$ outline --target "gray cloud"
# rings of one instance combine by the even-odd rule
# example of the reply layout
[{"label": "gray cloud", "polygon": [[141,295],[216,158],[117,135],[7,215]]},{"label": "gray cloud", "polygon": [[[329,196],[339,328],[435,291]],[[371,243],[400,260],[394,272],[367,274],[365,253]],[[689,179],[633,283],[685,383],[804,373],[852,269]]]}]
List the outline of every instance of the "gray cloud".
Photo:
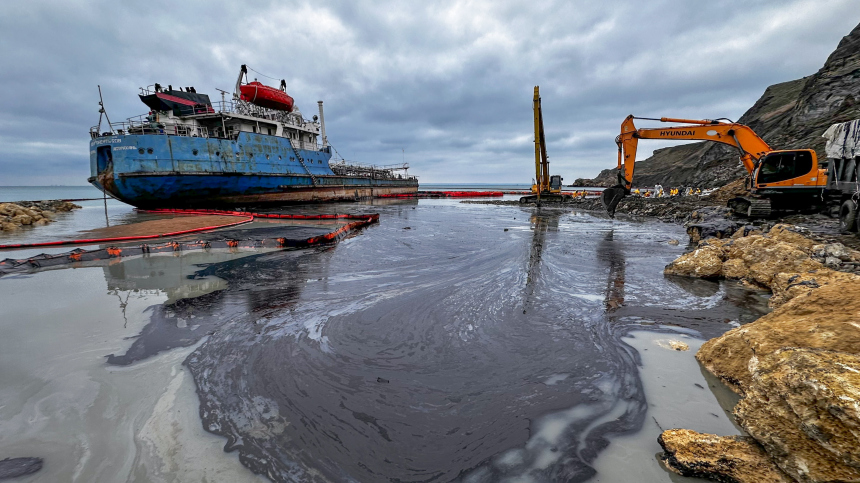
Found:
[{"label": "gray cloud", "polygon": [[[531,97],[533,85],[541,85],[552,169],[567,179],[592,175],[615,162],[614,138],[625,115],[738,118],[769,85],[815,73],[842,37],[860,21],[858,0],[834,0],[827,2],[789,1],[725,2],[510,2],[488,1],[452,2],[196,2],[16,2],[5,5],[0,25],[0,184],[82,184],[88,175],[88,130],[98,120],[96,84],[101,84],[112,121],[146,112],[137,98],[137,86],[155,83],[193,86],[217,99],[216,87],[230,91],[242,62],[261,72],[287,80],[289,91],[308,118],[316,111],[316,99],[325,100],[328,137],[343,157],[360,162],[391,165],[405,157],[423,182],[528,182],[532,176],[532,134]],[[643,145],[645,155],[665,144]]]}]

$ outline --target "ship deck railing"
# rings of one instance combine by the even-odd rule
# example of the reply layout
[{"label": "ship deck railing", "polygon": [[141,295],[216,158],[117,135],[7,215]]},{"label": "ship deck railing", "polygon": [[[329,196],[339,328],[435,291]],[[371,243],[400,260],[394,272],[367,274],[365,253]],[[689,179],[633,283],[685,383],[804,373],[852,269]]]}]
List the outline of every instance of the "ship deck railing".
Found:
[{"label": "ship deck railing", "polygon": [[[318,128],[310,130],[308,126],[316,127],[316,122],[304,119],[298,114],[259,107],[245,101],[238,100],[226,101],[215,101],[210,105],[182,106],[173,110],[174,115],[181,118],[194,116],[200,118],[240,115],[258,119],[278,122],[306,130],[318,131]],[[205,127],[194,127],[185,125],[181,122],[167,123],[155,121],[152,114],[147,113],[129,118],[125,121],[112,123],[108,126],[111,131],[102,133],[98,125],[90,128],[91,138],[113,135],[134,134],[171,135],[205,137],[221,137],[211,135]]]},{"label": "ship deck railing", "polygon": [[[408,175],[406,171],[409,167],[407,163],[383,166],[377,166],[354,163],[342,159],[334,162],[330,162],[330,167],[335,174],[340,176],[357,177],[375,179],[398,179],[417,180],[417,177]],[[397,174],[401,170],[405,172],[402,174]]]}]

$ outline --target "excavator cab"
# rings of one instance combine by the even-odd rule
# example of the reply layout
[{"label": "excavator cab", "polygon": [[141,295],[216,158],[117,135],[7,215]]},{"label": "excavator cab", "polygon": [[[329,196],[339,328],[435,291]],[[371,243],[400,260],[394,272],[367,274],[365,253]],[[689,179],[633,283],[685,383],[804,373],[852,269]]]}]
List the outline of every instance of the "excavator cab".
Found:
[{"label": "excavator cab", "polygon": [[[780,186],[791,185],[798,183],[809,184],[807,179],[817,166],[815,152],[811,150],[797,150],[793,151],[775,151],[768,154],[760,160],[758,170],[756,171],[755,182],[756,187],[765,187],[778,182]],[[784,183],[791,179],[792,183]],[[816,178],[816,172],[812,177]],[[818,179],[812,179],[813,183]]]}]

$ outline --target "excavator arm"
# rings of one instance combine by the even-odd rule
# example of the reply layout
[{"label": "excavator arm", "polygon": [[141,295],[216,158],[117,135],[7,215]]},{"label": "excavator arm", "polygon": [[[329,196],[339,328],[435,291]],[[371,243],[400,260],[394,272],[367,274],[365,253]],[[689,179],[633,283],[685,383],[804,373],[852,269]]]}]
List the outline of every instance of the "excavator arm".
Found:
[{"label": "excavator arm", "polygon": [[636,153],[639,139],[703,140],[726,144],[737,148],[742,162],[748,172],[754,171],[756,161],[773,149],[749,127],[738,123],[722,122],[718,120],[692,120],[661,117],[660,122],[685,123],[690,125],[663,128],[650,128],[636,129],[633,121],[635,117],[631,115],[626,118],[621,127],[621,134],[615,139],[618,146],[618,169],[623,171],[623,185],[629,191],[632,186]]},{"label": "excavator arm", "polygon": [[671,123],[683,123],[688,125],[660,128],[647,128],[637,129],[634,124],[635,116],[629,115],[621,125],[621,132],[616,139],[618,150],[618,184],[604,191],[603,200],[609,214],[613,216],[616,207],[623,197],[629,194],[632,187],[636,155],[639,139],[703,140],[721,143],[735,147],[746,170],[751,174],[756,168],[756,164],[763,156],[772,151],[771,147],[746,125],[718,120],[694,120],[670,118],[663,117],[659,119],[639,118]]}]

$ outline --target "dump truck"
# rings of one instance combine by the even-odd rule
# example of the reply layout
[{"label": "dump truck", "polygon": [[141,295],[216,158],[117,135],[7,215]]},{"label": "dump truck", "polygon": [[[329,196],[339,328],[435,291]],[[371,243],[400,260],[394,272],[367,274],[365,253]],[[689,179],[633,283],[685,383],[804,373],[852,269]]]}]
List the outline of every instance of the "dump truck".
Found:
[{"label": "dump truck", "polygon": [[852,121],[834,124],[826,130],[823,136],[827,140],[825,145],[826,161],[823,163],[827,172],[826,185],[823,196],[827,205],[827,211],[831,214],[839,217],[840,227],[843,232],[857,232],[860,225],[860,183],[858,183],[858,166],[860,166],[860,119]]}]

